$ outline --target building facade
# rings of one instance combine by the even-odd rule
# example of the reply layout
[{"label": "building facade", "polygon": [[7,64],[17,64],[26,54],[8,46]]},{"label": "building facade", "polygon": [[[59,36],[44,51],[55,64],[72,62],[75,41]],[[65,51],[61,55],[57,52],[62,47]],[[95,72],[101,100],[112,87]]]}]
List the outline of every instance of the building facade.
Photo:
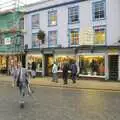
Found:
[{"label": "building facade", "polygon": [[[70,65],[72,60],[76,60],[76,63],[78,68],[78,72],[80,77],[91,77],[109,79],[120,80],[120,62],[119,49],[120,31],[119,33],[120,21],[119,23],[120,17],[119,11],[120,1],[118,0],[60,0],[54,0],[45,1],[27,6],[26,13],[24,17],[25,26],[24,27],[26,32],[24,35],[25,43],[23,44],[28,45],[28,49],[26,63],[27,68],[31,69],[31,63],[36,60],[37,66],[37,72],[39,72],[43,75],[51,75],[51,67],[54,61],[58,62],[59,68],[59,72],[63,71],[62,70],[63,62],[69,62]],[[44,43],[37,39],[37,34],[39,30],[43,30],[46,36]]]},{"label": "building facade", "polygon": [[23,13],[7,11],[6,12],[0,13],[0,70],[3,71],[7,71],[11,62],[14,62],[14,64],[17,64],[17,61],[21,60],[21,54],[23,54],[24,50],[24,36],[23,32],[24,20]]}]

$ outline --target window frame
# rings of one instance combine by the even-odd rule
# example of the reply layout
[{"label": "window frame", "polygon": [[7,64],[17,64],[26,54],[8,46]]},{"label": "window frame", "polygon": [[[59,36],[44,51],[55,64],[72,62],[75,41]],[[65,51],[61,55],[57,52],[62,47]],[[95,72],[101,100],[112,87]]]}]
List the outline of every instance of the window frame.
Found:
[{"label": "window frame", "polygon": [[[51,30],[53,31],[48,31],[48,47],[56,47],[57,43],[57,34],[58,34],[57,30]],[[51,40],[50,39],[50,35],[53,33],[51,32],[56,32],[56,39],[55,44],[51,44],[50,42]]]},{"label": "window frame", "polygon": [[[93,21],[105,20],[106,18],[106,1],[104,0],[100,0],[102,1],[93,2],[92,5],[92,17]],[[104,17],[99,17],[102,15],[99,13],[103,11],[105,13],[102,13]],[[98,12],[98,18],[96,18],[96,13]],[[97,8],[98,10],[97,12],[96,10]],[[99,9],[104,8],[101,10]],[[101,4],[102,4],[102,5],[101,6]],[[99,7],[96,7],[97,6]]]},{"label": "window frame", "polygon": [[[53,11],[48,11],[48,27],[53,26],[57,26],[57,14],[57,10],[51,10]],[[50,17],[54,14],[55,17],[56,15],[56,24],[54,25],[51,24],[51,22]]]},{"label": "window frame", "polygon": [[[34,14],[31,16],[31,25],[32,29],[39,29],[40,27],[40,14],[38,13]],[[38,20],[36,20],[37,22],[37,24],[33,23],[34,20],[33,19],[36,15]]]},{"label": "window frame", "polygon": [[[37,41],[36,41],[35,40],[33,41],[33,35],[36,35],[36,38],[37,38],[37,33],[32,33],[32,48],[40,48],[40,40],[38,40],[39,41],[38,43],[39,43],[38,45],[36,45]],[[33,45],[33,43],[35,43],[35,45]],[[34,36],[35,37],[35,36]]]},{"label": "window frame", "polygon": [[[79,17],[81,17],[79,16],[79,6],[78,5],[71,7],[68,8],[68,24],[77,24],[77,23],[80,23],[80,18]],[[78,20],[73,22],[73,23],[71,18],[76,15],[78,18],[77,18]],[[77,9],[74,12],[73,9]],[[72,15],[73,13],[75,13],[74,15]],[[76,14],[76,12],[78,13]],[[71,14],[72,13],[72,14]]]},{"label": "window frame", "polygon": [[[93,29],[95,34],[94,41],[94,45],[106,45],[107,35],[107,31],[105,30],[107,30],[105,25],[100,25],[102,26],[94,26]],[[105,35],[105,39],[103,44],[96,44],[95,41],[97,41],[96,38],[96,30],[99,29],[99,31],[103,31],[104,28]]]},{"label": "window frame", "polygon": [[[79,46],[80,44],[80,29],[78,28],[72,28],[68,30],[69,38],[69,46]],[[78,33],[78,37],[79,41],[78,39],[78,44],[71,44],[71,32],[73,31],[77,31]],[[75,41],[75,40],[74,39],[74,41]]]}]

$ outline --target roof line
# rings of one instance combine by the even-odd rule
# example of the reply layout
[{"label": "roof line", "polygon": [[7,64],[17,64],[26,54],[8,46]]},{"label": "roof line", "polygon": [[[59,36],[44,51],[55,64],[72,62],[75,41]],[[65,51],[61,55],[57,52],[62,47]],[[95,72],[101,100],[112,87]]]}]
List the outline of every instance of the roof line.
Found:
[{"label": "roof line", "polygon": [[52,1],[54,0],[45,0],[43,1],[37,2],[25,5],[27,6],[25,7],[29,7],[34,5],[41,4],[47,2]]},{"label": "roof line", "polygon": [[67,2],[54,5],[53,5],[46,7],[33,10],[27,12],[24,14],[29,14],[35,12],[44,10],[57,7],[63,6],[75,3],[86,1],[89,1],[87,0],[73,0],[75,1],[71,1]]}]

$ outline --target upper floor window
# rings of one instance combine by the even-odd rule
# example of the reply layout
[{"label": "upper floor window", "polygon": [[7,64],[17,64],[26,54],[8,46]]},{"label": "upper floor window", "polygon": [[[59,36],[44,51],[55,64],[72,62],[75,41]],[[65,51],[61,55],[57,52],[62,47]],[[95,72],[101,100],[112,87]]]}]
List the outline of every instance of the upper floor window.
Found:
[{"label": "upper floor window", "polygon": [[101,0],[103,1],[94,2],[93,5],[93,10],[92,8],[93,12],[93,20],[100,20],[105,19],[105,0]]},{"label": "upper floor window", "polygon": [[68,23],[70,24],[74,24],[79,22],[79,6],[76,6],[68,8]]},{"label": "upper floor window", "polygon": [[57,25],[57,11],[56,10],[54,11],[49,11],[48,14],[48,26],[53,26]]},{"label": "upper floor window", "polygon": [[37,33],[32,33],[32,48],[39,48],[40,46],[40,40],[38,40],[37,35]]},{"label": "upper floor window", "polygon": [[106,38],[106,30],[105,26],[99,26],[101,27],[96,27],[94,28],[95,36],[94,44],[103,45],[105,44]]},{"label": "upper floor window", "polygon": [[79,29],[70,29],[69,32],[70,45],[79,45]]},{"label": "upper floor window", "polygon": [[56,46],[57,42],[57,31],[49,31],[48,34],[48,44],[51,48],[52,47]]},{"label": "upper floor window", "polygon": [[39,18],[39,14],[34,14],[36,15],[32,15],[32,29],[37,29],[35,28],[39,29],[40,27]]}]

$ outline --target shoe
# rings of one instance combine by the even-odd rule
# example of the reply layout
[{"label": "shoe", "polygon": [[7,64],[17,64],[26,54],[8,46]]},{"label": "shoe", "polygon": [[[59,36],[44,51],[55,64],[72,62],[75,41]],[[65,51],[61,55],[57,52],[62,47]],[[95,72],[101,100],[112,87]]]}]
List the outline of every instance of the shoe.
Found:
[{"label": "shoe", "polygon": [[23,93],[23,96],[25,96],[25,93]]},{"label": "shoe", "polygon": [[75,82],[77,81],[73,81],[73,84],[77,83]]},{"label": "shoe", "polygon": [[64,83],[64,85],[66,84],[68,83]]}]

